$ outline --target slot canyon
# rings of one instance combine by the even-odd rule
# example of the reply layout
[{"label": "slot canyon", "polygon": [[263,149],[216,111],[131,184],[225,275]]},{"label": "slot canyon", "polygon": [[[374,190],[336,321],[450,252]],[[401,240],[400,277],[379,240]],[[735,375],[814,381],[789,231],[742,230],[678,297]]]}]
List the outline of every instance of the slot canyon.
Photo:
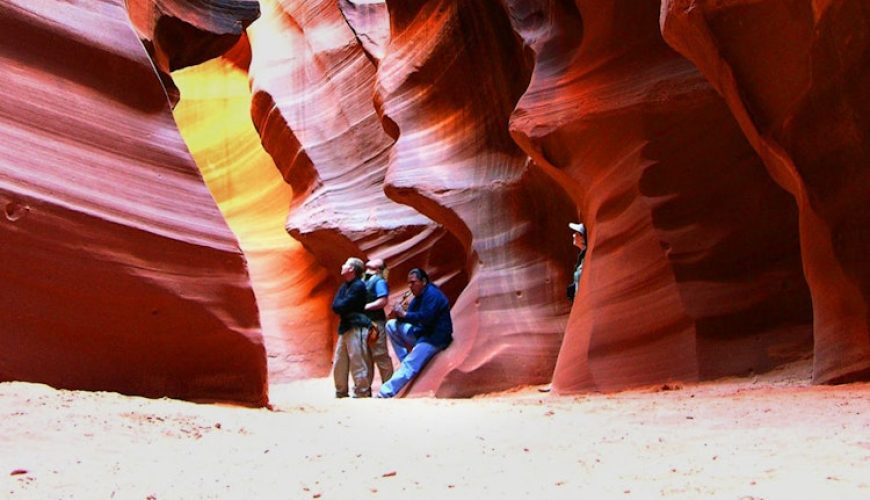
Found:
[{"label": "slot canyon", "polygon": [[[553,394],[570,395],[764,373],[797,360],[811,360],[813,384],[870,380],[870,263],[870,138],[870,6],[859,0],[808,1],[373,0],[83,0],[75,2],[4,0],[0,4],[0,87],[0,185],[2,262],[0,380],[46,383],[53,387],[264,406],[272,384],[329,375],[337,319],[330,309],[342,262],[349,256],[385,259],[394,301],[404,289],[408,269],[425,267],[450,299],[455,341],[415,380],[407,395],[461,398],[526,386],[552,384]],[[574,304],[564,296],[576,256],[567,223],[580,221],[588,227],[590,248]]]}]

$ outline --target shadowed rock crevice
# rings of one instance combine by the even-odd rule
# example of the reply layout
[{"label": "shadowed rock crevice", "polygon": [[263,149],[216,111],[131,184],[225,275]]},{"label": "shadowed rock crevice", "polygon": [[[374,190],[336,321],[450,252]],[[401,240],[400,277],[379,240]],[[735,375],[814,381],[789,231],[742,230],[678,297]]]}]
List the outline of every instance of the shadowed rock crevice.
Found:
[{"label": "shadowed rock crevice", "polygon": [[[863,89],[870,80],[870,8],[863,1],[845,0],[817,3],[802,0],[716,3],[688,0],[670,0],[663,2],[661,25],[667,42],[693,61],[722,95],[747,138],[762,159],[771,177],[793,196],[798,206],[802,264],[812,296],[814,323],[814,382],[833,382],[852,378],[852,374],[865,373],[870,365],[870,338],[868,298],[869,267],[866,255],[870,217],[870,171],[866,167],[869,154],[866,137],[870,118],[870,99]],[[784,28],[773,33],[768,29],[772,22]]]},{"label": "shadowed rock crevice", "polygon": [[672,51],[660,40],[657,2],[575,2],[509,3],[515,27],[537,57],[531,84],[512,117],[512,133],[531,156],[548,165],[547,173],[570,190],[590,231],[590,247],[580,293],[574,305],[554,378],[554,389],[564,393],[592,390],[609,390],[670,380],[690,380],[766,370],[804,355],[811,341],[808,295],[798,260],[796,212],[790,200],[772,182],[719,97],[690,63]]}]

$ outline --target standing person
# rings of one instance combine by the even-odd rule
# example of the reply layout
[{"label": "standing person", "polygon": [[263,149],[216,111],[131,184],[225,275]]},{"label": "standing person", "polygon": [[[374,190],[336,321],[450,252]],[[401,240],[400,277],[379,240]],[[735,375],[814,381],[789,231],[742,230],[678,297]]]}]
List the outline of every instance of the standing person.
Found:
[{"label": "standing person", "polygon": [[370,385],[374,377],[374,365],[376,365],[380,374],[382,384],[390,379],[393,373],[393,365],[387,347],[387,334],[385,329],[386,317],[384,310],[387,304],[389,293],[388,285],[384,275],[385,265],[383,259],[370,259],[366,264],[366,276],[367,302],[365,306],[366,313],[370,319],[376,326],[378,330],[378,337],[373,345],[369,345],[371,352],[368,368]]},{"label": "standing person", "polygon": [[573,301],[579,289],[579,284],[582,273],[587,247],[587,231],[585,225],[581,223],[569,223],[569,228],[573,231],[572,235],[573,243],[580,251],[574,270],[572,283],[567,287],[567,295],[569,299]]},{"label": "standing person", "polygon": [[430,282],[426,272],[418,268],[413,268],[408,275],[408,287],[414,297],[406,311],[401,304],[397,304],[392,311],[397,318],[387,322],[386,329],[398,358],[401,363],[398,369],[388,381],[382,385],[377,395],[380,398],[392,398],[412,379],[417,375],[431,358],[451,343],[453,330],[448,299],[436,285]]},{"label": "standing person", "polygon": [[370,397],[371,393],[368,368],[371,362],[368,348],[366,344],[368,332],[371,322],[364,312],[366,301],[366,287],[361,278],[363,274],[363,260],[356,258],[348,258],[341,268],[341,276],[344,282],[336,293],[331,309],[340,316],[339,333],[334,356],[333,373],[337,398],[348,397],[348,373],[349,369],[354,382],[354,397]]}]

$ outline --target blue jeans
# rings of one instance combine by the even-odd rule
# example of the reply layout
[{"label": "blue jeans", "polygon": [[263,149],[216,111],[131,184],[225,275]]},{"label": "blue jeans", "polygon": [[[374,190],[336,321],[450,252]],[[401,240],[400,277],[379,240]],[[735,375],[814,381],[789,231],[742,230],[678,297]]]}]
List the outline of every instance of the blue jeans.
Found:
[{"label": "blue jeans", "polygon": [[405,385],[419,373],[430,359],[441,350],[425,342],[420,341],[410,333],[412,328],[411,324],[392,319],[386,323],[386,330],[395,352],[400,362],[400,366],[388,381],[382,384],[379,391],[379,396],[389,398],[394,397]]}]

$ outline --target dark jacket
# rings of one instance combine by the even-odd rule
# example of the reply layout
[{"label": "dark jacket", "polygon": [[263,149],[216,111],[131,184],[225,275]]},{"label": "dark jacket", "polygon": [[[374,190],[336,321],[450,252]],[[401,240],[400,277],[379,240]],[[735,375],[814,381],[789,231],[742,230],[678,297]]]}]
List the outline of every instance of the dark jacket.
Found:
[{"label": "dark jacket", "polygon": [[420,294],[411,301],[403,321],[413,324],[412,334],[420,340],[441,349],[446,348],[452,341],[452,334],[453,330],[448,299],[436,285],[428,283]]},{"label": "dark jacket", "polygon": [[363,281],[359,278],[354,278],[353,280],[343,283],[337,292],[333,301],[332,310],[341,317],[337,333],[341,334],[354,327],[366,327],[370,326],[371,322],[364,312],[367,294],[366,287]]}]

